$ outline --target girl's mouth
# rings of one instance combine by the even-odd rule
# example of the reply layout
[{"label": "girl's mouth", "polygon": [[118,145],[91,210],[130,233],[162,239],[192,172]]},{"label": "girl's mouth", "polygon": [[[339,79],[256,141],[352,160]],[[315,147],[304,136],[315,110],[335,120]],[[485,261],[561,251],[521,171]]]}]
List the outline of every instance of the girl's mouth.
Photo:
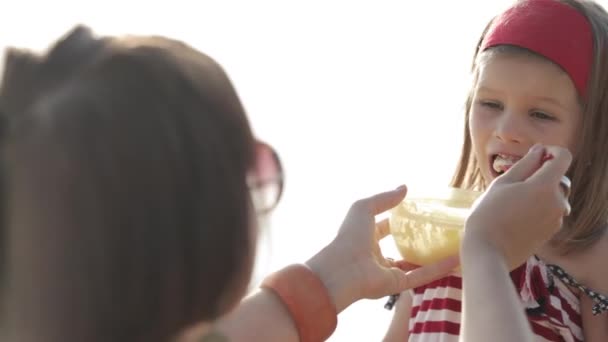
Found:
[{"label": "girl's mouth", "polygon": [[491,156],[490,161],[490,168],[492,173],[495,178],[505,173],[509,169],[518,161],[522,158],[517,156],[500,153]]}]

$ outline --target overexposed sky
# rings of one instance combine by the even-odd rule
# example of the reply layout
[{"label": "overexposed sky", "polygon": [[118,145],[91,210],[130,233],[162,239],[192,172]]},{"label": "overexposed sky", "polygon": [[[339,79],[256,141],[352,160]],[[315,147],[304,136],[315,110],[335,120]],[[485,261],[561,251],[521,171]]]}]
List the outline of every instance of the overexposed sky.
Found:
[{"label": "overexposed sky", "polygon": [[[447,185],[459,154],[463,128],[463,106],[469,82],[468,73],[474,46],[486,23],[511,1],[507,0],[365,1],[291,0],[143,1],[138,0],[74,1],[21,1],[7,1],[0,13],[0,47],[13,46],[42,49],[77,23],[87,24],[100,34],[159,34],[182,40],[217,59],[233,80],[258,136],[274,145],[282,157],[287,177],[284,199],[272,218],[271,226],[264,234],[258,267],[258,276],[291,263],[304,261],[333,238],[351,202],[363,196],[390,189],[406,182],[412,190],[431,185]],[[356,303],[339,317],[338,329],[330,341],[380,341],[392,315],[382,307],[386,299]],[[385,253],[397,257],[389,237],[383,244]]]}]

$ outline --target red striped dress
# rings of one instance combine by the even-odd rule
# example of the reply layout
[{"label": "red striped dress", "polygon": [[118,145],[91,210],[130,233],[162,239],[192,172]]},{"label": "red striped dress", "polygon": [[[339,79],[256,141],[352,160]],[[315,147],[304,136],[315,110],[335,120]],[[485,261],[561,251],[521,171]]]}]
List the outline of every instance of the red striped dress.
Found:
[{"label": "red striped dress", "polygon": [[[580,313],[579,298],[558,277],[553,277],[544,263],[533,256],[528,262],[512,272],[511,277],[516,285],[520,297],[538,341],[559,341],[574,342],[583,341],[582,325]],[[454,342],[458,341],[461,317],[461,300],[462,278],[458,275],[454,274],[426,285],[412,290],[412,309],[409,324],[409,342],[423,341],[428,342]]]}]

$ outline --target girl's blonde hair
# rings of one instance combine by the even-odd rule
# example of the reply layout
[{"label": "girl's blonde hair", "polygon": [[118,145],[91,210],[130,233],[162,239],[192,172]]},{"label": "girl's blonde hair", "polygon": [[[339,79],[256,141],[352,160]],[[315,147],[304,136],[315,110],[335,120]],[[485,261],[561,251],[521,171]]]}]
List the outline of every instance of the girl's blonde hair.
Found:
[{"label": "girl's blonde hair", "polygon": [[[608,149],[608,12],[595,2],[587,0],[556,0],[571,6],[584,15],[590,22],[593,34],[594,53],[586,100],[581,99],[583,113],[580,132],[575,151],[573,151],[574,159],[568,174],[573,184],[570,200],[572,207],[572,213],[565,221],[562,229],[553,239],[552,243],[564,254],[581,250],[591,245],[605,233],[608,220],[608,153],[601,153]],[[477,160],[474,155],[468,123],[480,61],[480,57],[498,53],[524,53],[548,60],[526,49],[512,46],[499,46],[480,53],[480,47],[492,23],[490,20],[479,40],[475,52],[472,65],[473,85],[466,101],[465,112],[464,141],[458,165],[450,184],[455,187],[479,190],[484,190],[486,186],[482,178]]]}]

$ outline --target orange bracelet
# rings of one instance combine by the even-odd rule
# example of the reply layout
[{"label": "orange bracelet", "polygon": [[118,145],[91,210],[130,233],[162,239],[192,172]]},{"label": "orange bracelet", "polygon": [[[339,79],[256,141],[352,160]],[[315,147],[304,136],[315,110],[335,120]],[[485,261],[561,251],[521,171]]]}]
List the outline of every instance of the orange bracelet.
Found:
[{"label": "orange bracelet", "polygon": [[325,341],[334,331],[337,325],[337,312],[325,286],[317,276],[307,266],[300,264],[293,264],[268,276],[261,284],[261,288],[272,290],[284,304],[289,312],[296,326],[301,342],[316,342]]}]

